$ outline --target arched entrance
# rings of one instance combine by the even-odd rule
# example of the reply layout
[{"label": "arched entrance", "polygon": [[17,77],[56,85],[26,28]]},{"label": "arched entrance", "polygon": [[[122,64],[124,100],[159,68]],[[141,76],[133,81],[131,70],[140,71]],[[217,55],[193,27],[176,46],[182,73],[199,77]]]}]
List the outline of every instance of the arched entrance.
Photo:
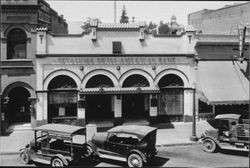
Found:
[{"label": "arched entrance", "polygon": [[160,95],[158,105],[159,103],[159,109],[158,114],[161,116],[166,117],[170,120],[175,121],[181,121],[183,120],[184,108],[184,93],[183,89],[184,83],[180,77],[174,74],[167,74],[161,78],[158,84],[158,85],[160,89]]},{"label": "arched entrance", "polygon": [[[111,95],[107,94],[96,93],[94,94],[86,95],[86,121],[87,123],[95,121],[100,121],[112,119],[114,116],[114,114],[112,110],[111,99]],[[108,77],[104,75],[96,75],[92,77],[91,77],[86,84],[86,88],[105,88],[114,87],[114,85],[111,79]]]},{"label": "arched entrance", "polygon": [[49,123],[54,122],[64,122],[65,120],[72,119],[76,119],[77,117],[77,99],[78,101],[77,94],[78,92],[76,83],[71,77],[64,75],[59,75],[52,79],[49,84],[48,87],[49,92],[48,93],[48,121]]},{"label": "arched entrance", "polygon": [[[122,95],[122,114],[123,118],[132,119],[139,119],[147,117],[149,112],[149,102],[148,104],[149,99],[149,95],[145,94],[136,93],[132,94],[126,94]],[[134,87],[136,88],[149,87],[149,83],[147,79],[143,76],[141,75],[135,74],[126,78],[122,86],[123,88]]]},{"label": "arched entrance", "polygon": [[7,123],[12,124],[17,123],[22,122],[20,123],[26,122],[30,122],[31,120],[30,108],[30,104],[29,97],[31,96],[28,90],[23,87],[19,86],[18,86],[14,88],[8,93],[9,100],[8,105],[8,112],[7,110],[6,118],[8,118],[9,122]]}]

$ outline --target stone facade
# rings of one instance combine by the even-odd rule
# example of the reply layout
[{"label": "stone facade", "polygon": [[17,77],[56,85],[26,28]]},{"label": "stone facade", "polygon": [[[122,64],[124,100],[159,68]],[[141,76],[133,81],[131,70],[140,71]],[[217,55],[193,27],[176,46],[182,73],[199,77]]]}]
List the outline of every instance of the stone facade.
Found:
[{"label": "stone facade", "polygon": [[[47,123],[62,119],[72,119],[81,120],[83,124],[106,120],[113,125],[134,120],[145,124],[149,122],[190,121],[193,114],[193,93],[195,78],[195,64],[194,60],[195,52],[194,47],[196,42],[193,38],[194,32],[185,32],[180,35],[171,35],[158,37],[144,34],[144,26],[139,24],[117,24],[93,23],[92,30],[89,34],[70,35],[60,36],[52,35],[43,30],[38,30],[37,38],[40,42],[40,35],[44,36],[43,43],[37,43],[37,58],[36,62],[37,66],[37,95],[39,100],[37,104],[37,116],[36,120],[41,123]],[[70,99],[60,99],[56,95],[69,94],[74,95]],[[63,79],[67,79],[72,82],[56,85]],[[71,114],[67,114],[68,107],[71,106]],[[166,101],[166,94],[172,98]],[[177,105],[168,105],[172,101]],[[62,105],[61,102],[67,102],[68,105]],[[102,110],[98,111],[99,106]]]},{"label": "stone facade", "polygon": [[35,107],[36,96],[35,92],[36,88],[36,65],[35,58],[37,42],[36,27],[45,26],[50,32],[57,33],[67,33],[68,29],[66,21],[60,16],[43,0],[1,0],[1,25],[0,29],[1,37],[1,56],[0,60],[1,66],[0,86],[1,102],[1,123],[3,124],[1,128],[6,129],[10,123],[27,121],[31,122],[32,126],[36,126],[36,122],[33,114]]}]

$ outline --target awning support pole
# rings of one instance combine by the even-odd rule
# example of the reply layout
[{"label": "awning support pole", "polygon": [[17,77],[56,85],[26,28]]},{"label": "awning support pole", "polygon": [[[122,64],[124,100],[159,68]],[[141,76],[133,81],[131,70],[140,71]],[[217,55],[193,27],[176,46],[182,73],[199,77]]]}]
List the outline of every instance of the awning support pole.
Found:
[{"label": "awning support pole", "polygon": [[190,138],[191,141],[197,141],[198,139],[196,135],[196,100],[195,93],[196,95],[195,90],[195,88],[193,88],[193,115],[192,130],[192,136]]}]

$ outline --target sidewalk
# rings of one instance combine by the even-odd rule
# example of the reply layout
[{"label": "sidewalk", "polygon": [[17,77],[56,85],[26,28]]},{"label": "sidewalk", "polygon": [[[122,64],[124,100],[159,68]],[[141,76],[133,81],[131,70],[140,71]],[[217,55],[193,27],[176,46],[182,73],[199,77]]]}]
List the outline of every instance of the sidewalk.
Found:
[{"label": "sidewalk", "polygon": [[[187,145],[194,144],[198,142],[190,141],[190,137],[192,134],[192,123],[176,122],[178,123],[172,123],[173,127],[169,128],[159,128],[157,131],[157,138],[156,147],[166,146]],[[32,130],[28,129],[23,129],[18,130],[18,129],[8,135],[2,136],[0,138],[0,154],[17,154],[21,148],[24,148],[26,144],[27,144],[34,138],[34,134]],[[200,137],[201,133],[202,133],[207,129],[209,129],[209,124],[205,121],[200,121],[196,123],[196,133],[197,137]]]}]

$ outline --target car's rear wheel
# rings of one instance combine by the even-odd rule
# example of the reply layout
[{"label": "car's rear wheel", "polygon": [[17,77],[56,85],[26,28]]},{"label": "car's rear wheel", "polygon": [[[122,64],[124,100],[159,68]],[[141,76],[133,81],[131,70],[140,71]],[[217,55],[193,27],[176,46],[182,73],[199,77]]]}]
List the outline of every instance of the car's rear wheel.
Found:
[{"label": "car's rear wheel", "polygon": [[26,150],[22,150],[24,151],[21,151],[19,155],[20,159],[20,161],[24,164],[28,164],[30,161],[30,157],[27,151]]},{"label": "car's rear wheel", "polygon": [[205,139],[203,142],[203,150],[207,152],[211,153],[215,152],[216,148],[216,144],[213,140],[209,139]]},{"label": "car's rear wheel", "polygon": [[57,157],[55,158],[53,158],[51,162],[51,166],[54,167],[63,167],[64,165],[63,161],[59,158]]},{"label": "car's rear wheel", "polygon": [[143,161],[140,155],[135,153],[133,153],[129,155],[127,161],[129,167],[142,167],[143,165]]}]

